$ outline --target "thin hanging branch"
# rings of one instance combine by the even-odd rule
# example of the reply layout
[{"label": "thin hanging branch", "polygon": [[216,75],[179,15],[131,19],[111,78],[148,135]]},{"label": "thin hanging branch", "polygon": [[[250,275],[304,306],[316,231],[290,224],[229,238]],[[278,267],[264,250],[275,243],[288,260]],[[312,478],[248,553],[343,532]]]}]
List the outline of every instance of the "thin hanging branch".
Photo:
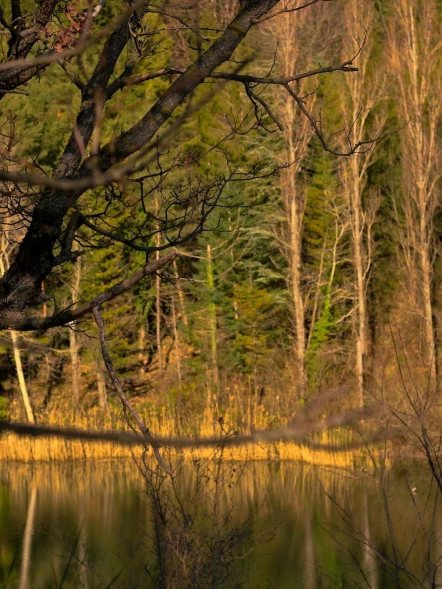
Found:
[{"label": "thin hanging branch", "polygon": [[95,321],[99,330],[99,335],[103,359],[108,373],[112,383],[123,405],[127,422],[134,432],[137,431],[133,428],[127,415],[127,410],[132,415],[143,437],[137,436],[147,449],[146,440],[152,446],[155,457],[158,463],[163,470],[173,477],[173,472],[163,459],[159,451],[160,446],[131,403],[124,392],[114,369],[111,359],[107,350],[105,336],[103,319],[100,312],[100,308],[97,306],[93,308],[93,313]]}]

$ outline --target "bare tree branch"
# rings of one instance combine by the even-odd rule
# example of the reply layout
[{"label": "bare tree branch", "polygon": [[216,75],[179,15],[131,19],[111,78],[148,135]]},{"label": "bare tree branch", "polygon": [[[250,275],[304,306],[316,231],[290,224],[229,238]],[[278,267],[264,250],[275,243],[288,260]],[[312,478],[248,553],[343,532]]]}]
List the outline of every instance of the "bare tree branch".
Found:
[{"label": "bare tree branch", "polygon": [[88,313],[92,312],[93,308],[101,305],[128,291],[143,278],[156,272],[162,267],[172,262],[179,255],[176,251],[170,253],[152,262],[147,264],[142,268],[134,273],[131,277],[119,282],[90,301],[74,309],[66,309],[56,314],[49,317],[36,317],[28,316],[22,313],[8,312],[0,318],[0,329],[14,329],[20,331],[28,331],[35,330],[44,331],[51,328],[68,324],[81,318]]},{"label": "bare tree branch", "polygon": [[[103,359],[112,383],[123,405],[125,411],[128,410],[134,419],[142,435],[142,440],[145,445],[147,440],[152,447],[157,461],[163,470],[170,475],[173,475],[173,472],[165,462],[159,451],[159,445],[147,426],[145,425],[140,416],[127,397],[123,390],[116,374],[111,360],[106,347],[104,327],[104,323],[98,306],[93,306],[93,312],[94,318],[98,328]],[[130,421],[126,413],[126,420],[130,426]]]}]

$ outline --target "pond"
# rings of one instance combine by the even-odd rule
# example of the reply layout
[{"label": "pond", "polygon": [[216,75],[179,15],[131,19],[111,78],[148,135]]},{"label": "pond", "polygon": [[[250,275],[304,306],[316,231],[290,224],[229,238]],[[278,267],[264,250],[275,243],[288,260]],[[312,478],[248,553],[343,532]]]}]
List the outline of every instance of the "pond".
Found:
[{"label": "pond", "polygon": [[396,587],[442,587],[441,555],[441,514],[438,495],[424,462],[397,463],[374,474],[315,468],[292,463],[250,462],[246,464],[207,462],[196,459],[182,465],[173,484],[166,478],[149,485],[132,460],[51,464],[0,463],[0,588],[105,587],[153,587],[300,588],[369,587],[373,589]]}]

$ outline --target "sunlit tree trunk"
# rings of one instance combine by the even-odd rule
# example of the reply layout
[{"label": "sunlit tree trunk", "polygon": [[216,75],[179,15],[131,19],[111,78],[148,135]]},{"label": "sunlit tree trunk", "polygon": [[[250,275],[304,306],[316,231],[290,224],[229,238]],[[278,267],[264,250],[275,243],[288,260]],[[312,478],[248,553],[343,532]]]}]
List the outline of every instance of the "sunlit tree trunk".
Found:
[{"label": "sunlit tree trunk", "polygon": [[[340,161],[341,176],[350,227],[354,276],[355,308],[353,319],[355,342],[355,367],[358,402],[363,407],[366,377],[369,370],[368,359],[371,347],[370,334],[368,326],[368,290],[372,260],[373,241],[372,236],[372,227],[380,201],[376,195],[363,195],[367,182],[367,170],[374,160],[375,146],[361,154]],[[346,125],[351,134],[343,140],[343,149],[348,149],[348,137],[353,144],[379,136],[385,123],[385,114],[380,111],[380,103],[385,97],[385,76],[379,68],[369,71],[369,65],[372,58],[372,38],[375,13],[373,4],[369,2],[362,3],[357,0],[348,0],[344,10],[345,31],[343,45],[343,55],[356,54],[365,35],[366,43],[357,61],[358,75],[345,78],[347,93],[342,97],[341,105]]]},{"label": "sunlit tree trunk", "polygon": [[295,190],[292,194],[290,205],[290,231],[291,263],[290,268],[291,274],[290,279],[295,321],[296,334],[295,351],[298,362],[298,385],[301,398],[304,397],[307,383],[306,364],[306,352],[305,317],[304,303],[302,289],[301,254],[302,243],[301,238],[301,228],[304,203],[298,202]]},{"label": "sunlit tree trunk", "polygon": [[140,365],[139,372],[141,378],[144,378],[146,371],[147,357],[145,353],[146,335],[146,330],[143,324],[138,330],[138,356]]},{"label": "sunlit tree trunk", "polygon": [[106,383],[103,372],[100,360],[98,358],[95,363],[96,368],[97,382],[98,400],[100,408],[103,409],[108,410],[107,397],[107,392]]},{"label": "sunlit tree trunk", "polygon": [[[299,178],[300,169],[313,133],[310,123],[301,115],[294,102],[282,98],[274,105],[283,128],[284,146],[284,160],[290,165],[281,173],[281,196],[284,215],[284,245],[283,250],[288,262],[289,271],[288,285],[291,296],[294,328],[294,355],[297,362],[293,377],[298,399],[304,399],[307,385],[306,356],[306,328],[305,305],[303,288],[302,245],[303,218],[306,204],[304,188]],[[280,15],[274,22],[272,27],[279,40],[277,65],[282,75],[289,76],[295,74],[305,61],[305,56],[300,56],[301,50],[300,31],[306,27],[312,27],[306,10],[299,13],[288,13]],[[313,107],[316,98],[312,95],[305,99],[309,109]],[[297,86],[298,93],[304,94],[304,88]]]},{"label": "sunlit tree trunk", "polygon": [[[73,324],[69,330],[70,351],[72,375],[72,391],[74,403],[77,408],[79,408],[80,390],[80,374],[79,347],[78,336],[75,330],[75,326]],[[74,281],[71,287],[71,298],[74,305],[79,301],[80,295],[79,291],[81,276],[81,257],[77,257],[74,277]]]},{"label": "sunlit tree trunk", "polygon": [[183,290],[180,285],[180,281],[177,266],[176,260],[174,260],[173,263],[174,274],[176,282],[176,285],[178,293],[180,313],[182,318],[183,324],[187,327],[189,323],[187,314],[186,307],[185,299]]},{"label": "sunlit tree trunk", "polygon": [[[160,372],[163,370],[163,358],[162,339],[161,316],[161,281],[160,277],[157,272],[155,280],[156,292],[156,338],[157,346],[158,364],[158,368]],[[156,255],[156,259],[159,259],[160,254],[157,250]],[[156,238],[159,239],[159,233]]]},{"label": "sunlit tree trunk", "polygon": [[180,341],[179,336],[179,332],[177,322],[177,317],[175,305],[175,301],[172,297],[172,318],[175,344],[176,364],[177,368],[178,386],[178,393],[176,405],[176,412],[177,416],[176,423],[178,430],[180,434],[179,427],[181,423],[182,411],[182,363]]},{"label": "sunlit tree trunk", "polygon": [[401,132],[402,154],[403,202],[397,203],[398,221],[405,220],[400,232],[400,238],[410,297],[414,302],[416,314],[420,317],[423,336],[422,354],[427,369],[434,379],[438,377],[437,344],[435,321],[435,304],[433,291],[435,251],[434,216],[440,204],[439,182],[441,162],[439,132],[442,110],[442,47],[440,41],[441,20],[440,9],[436,0],[399,0],[393,5],[394,15],[390,25],[388,41],[390,64],[394,71],[397,82],[397,102],[401,117],[406,124]]},{"label": "sunlit tree trunk", "polygon": [[[239,311],[237,297],[237,291],[238,285],[235,281],[233,284],[233,295],[232,304],[234,317],[235,321],[239,321]],[[234,249],[233,246],[230,250],[230,258],[232,269],[235,264],[235,256]],[[229,233],[232,233],[233,229],[231,219],[231,212],[229,209],[228,214],[228,223]]]},{"label": "sunlit tree trunk", "polygon": [[208,243],[207,248],[206,269],[207,285],[209,293],[209,303],[208,307],[209,321],[210,345],[211,357],[211,363],[212,379],[215,392],[217,393],[219,388],[218,350],[217,347],[217,320],[216,305],[214,299],[215,288],[214,277],[214,272],[211,247]]},{"label": "sunlit tree trunk", "polygon": [[[35,419],[33,409],[31,404],[24,373],[19,344],[19,337],[17,332],[13,330],[10,330],[11,339],[15,366],[21,395],[27,418],[30,423],[35,423]],[[9,266],[9,259],[8,244],[3,233],[1,239],[0,264],[0,270],[2,276]]]},{"label": "sunlit tree trunk", "polygon": [[[161,280],[160,276],[157,272],[155,277],[156,321],[156,338],[157,348],[158,366],[158,370],[162,372],[164,365],[162,341],[161,299]],[[157,222],[156,227],[155,244],[157,248],[161,245],[161,235],[159,223]],[[159,206],[158,199],[155,199],[155,211],[159,211]],[[155,256],[157,260],[160,258],[160,253],[157,249]]]},{"label": "sunlit tree trunk", "polygon": [[12,330],[10,331],[14,358],[19,385],[22,398],[27,418],[30,423],[35,423],[35,418],[27,388],[26,382],[24,374],[19,345],[18,335],[16,331]]}]

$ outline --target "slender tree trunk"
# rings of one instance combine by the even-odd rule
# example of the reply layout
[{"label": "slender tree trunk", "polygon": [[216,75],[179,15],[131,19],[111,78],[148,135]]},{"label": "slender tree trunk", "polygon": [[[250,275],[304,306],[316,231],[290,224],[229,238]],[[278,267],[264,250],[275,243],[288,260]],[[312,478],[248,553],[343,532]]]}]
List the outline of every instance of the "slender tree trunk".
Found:
[{"label": "slender tree trunk", "polygon": [[[341,162],[341,174],[351,235],[352,261],[354,276],[354,290],[355,306],[353,314],[355,345],[355,362],[356,392],[359,405],[363,408],[367,377],[370,373],[369,355],[372,349],[371,333],[369,329],[369,316],[368,293],[373,244],[371,232],[379,204],[378,198],[370,197],[364,200],[368,168],[373,162],[374,147],[362,155],[356,155]],[[366,31],[366,46],[359,62],[360,74],[350,79],[346,79],[347,91],[341,102],[342,113],[353,144],[363,141],[370,136],[375,137],[381,134],[385,123],[386,113],[380,106],[385,96],[385,80],[381,71],[371,71],[369,66],[373,45],[373,34],[375,18],[373,3],[363,3],[358,0],[348,0],[344,8],[344,22],[346,29],[343,56],[357,52],[360,46],[360,42],[358,29],[363,21]],[[343,149],[348,148],[348,137],[342,139]]]},{"label": "slender tree trunk", "polygon": [[398,222],[398,229],[407,279],[420,321],[424,339],[422,343],[424,362],[432,381],[438,382],[437,336],[434,318],[435,310],[434,289],[434,264],[436,243],[434,232],[434,220],[440,205],[440,178],[441,156],[439,127],[442,116],[442,80],[440,73],[442,58],[442,48],[440,42],[440,8],[437,0],[402,0],[394,4],[394,17],[391,21],[388,40],[390,64],[396,76],[398,110],[403,120],[409,121],[401,134],[402,152],[403,199],[400,204],[405,222],[403,229]]},{"label": "slender tree trunk", "polygon": [[16,331],[12,330],[10,332],[11,336],[14,358],[18,380],[21,394],[26,413],[27,419],[30,423],[35,423],[35,419],[34,414],[30,400],[24,375],[19,346],[18,339],[18,335]]},{"label": "slender tree trunk", "polygon": [[181,353],[179,335],[175,305],[174,299],[172,299],[172,317],[174,333],[175,343],[176,360],[177,366],[178,388],[178,393],[176,405],[176,413],[177,417],[176,422],[179,435],[180,430],[182,415],[182,380],[181,357]]},{"label": "slender tree trunk", "polygon": [[424,309],[424,314],[426,349],[427,360],[431,379],[438,379],[438,367],[435,328],[433,314],[433,304],[432,281],[433,271],[430,259],[429,247],[423,246],[421,252],[422,282],[422,289]]},{"label": "slender tree trunk", "polygon": [[[161,321],[161,280],[158,272],[155,279],[156,293],[156,340],[157,344],[158,366],[159,371],[162,372],[164,367],[163,358],[162,340]],[[158,248],[160,245],[160,235],[159,230],[156,235],[156,244]],[[156,259],[159,259],[160,255],[160,251],[156,251]]]},{"label": "slender tree trunk", "polygon": [[75,406],[79,409],[79,399],[80,395],[79,390],[79,359],[78,348],[77,335],[72,326],[69,331],[70,353],[71,360],[72,382],[72,393]]},{"label": "slender tree trunk", "polygon": [[[287,282],[291,296],[292,315],[294,323],[293,345],[294,359],[293,380],[296,400],[305,400],[307,384],[306,353],[307,349],[306,332],[306,306],[303,285],[305,276],[302,266],[302,242],[303,220],[306,202],[302,181],[299,176],[301,163],[306,154],[313,131],[311,126],[292,101],[282,99],[276,105],[283,129],[285,147],[283,155],[284,161],[290,165],[281,175],[281,198],[284,215],[283,229],[285,245],[283,249],[288,263],[289,273]],[[307,42],[316,44],[322,42],[316,37],[318,29],[318,22],[311,20],[307,12],[295,13],[288,12],[280,15],[273,23],[274,31],[280,43],[278,66],[281,74],[287,76],[295,74],[301,63],[309,67],[305,61],[308,52],[301,51],[301,38],[310,40]],[[306,106],[310,112],[316,100],[314,92],[307,89],[308,81],[302,81],[297,91],[306,96]],[[280,225],[277,231],[282,231]],[[303,45],[305,50],[305,40]]]},{"label": "slender tree trunk", "polygon": [[218,351],[217,348],[217,317],[216,306],[214,300],[215,287],[214,284],[214,273],[211,248],[210,243],[207,246],[207,266],[206,270],[207,274],[207,284],[210,298],[209,303],[209,325],[210,339],[211,361],[212,381],[216,393],[218,393],[219,387]]},{"label": "slender tree trunk", "polygon": [[140,364],[139,374],[142,379],[145,375],[145,368],[147,360],[146,356],[144,352],[145,348],[146,334],[145,326],[141,326],[138,331],[138,350],[139,348],[138,356]]},{"label": "slender tree trunk", "polygon": [[364,223],[362,219],[362,192],[359,180],[359,171],[356,167],[351,175],[352,179],[350,192],[353,244],[353,248],[354,268],[356,276],[356,296],[357,312],[355,313],[356,351],[356,365],[357,393],[360,406],[364,407],[365,370],[366,366],[366,357],[369,346],[368,338],[367,301],[367,287],[365,267],[366,263],[366,258],[363,239],[364,231]]},{"label": "slender tree trunk", "polygon": [[352,256],[352,261],[355,280],[355,307],[353,317],[355,344],[355,365],[356,389],[358,404],[363,408],[366,379],[367,365],[367,356],[370,349],[370,333],[368,329],[367,295],[368,283],[368,268],[371,264],[371,259],[367,252],[365,244],[367,237],[367,225],[366,220],[367,214],[363,207],[362,198],[362,187],[360,181],[359,162],[353,161],[344,163],[348,168],[345,173],[344,190],[347,201],[351,232]]},{"label": "slender tree trunk", "polygon": [[[69,330],[70,352],[72,376],[72,391],[74,403],[77,409],[79,408],[80,388],[80,370],[79,351],[78,336],[74,328],[74,325],[71,325]],[[71,288],[71,298],[74,305],[80,300],[79,292],[81,276],[81,257],[76,259],[74,282]]]},{"label": "slender tree trunk", "polygon": [[180,306],[180,312],[182,317],[183,323],[187,328],[188,325],[188,316],[187,316],[185,300],[183,291],[179,283],[179,278],[176,260],[173,260],[173,265],[175,278],[177,282],[177,288]]},{"label": "slender tree trunk", "polygon": [[301,238],[300,229],[301,221],[295,195],[293,195],[291,202],[290,231],[291,235],[291,283],[296,330],[295,349],[298,365],[297,382],[298,394],[300,399],[305,399],[307,381],[306,366],[306,344],[305,315],[303,295],[301,287],[302,274],[301,271]]},{"label": "slender tree trunk", "polygon": [[[235,322],[239,320],[239,312],[237,298],[236,293],[238,285],[235,281],[233,284],[233,297],[232,304]],[[235,258],[233,246],[230,251],[230,258],[233,269],[235,262]],[[231,216],[231,212],[229,209],[228,214],[228,223],[229,231],[231,234],[232,230]]]},{"label": "slender tree trunk", "polygon": [[108,411],[107,396],[107,391],[106,384],[105,380],[100,361],[97,359],[95,363],[96,366],[97,382],[98,399],[100,408]]}]

